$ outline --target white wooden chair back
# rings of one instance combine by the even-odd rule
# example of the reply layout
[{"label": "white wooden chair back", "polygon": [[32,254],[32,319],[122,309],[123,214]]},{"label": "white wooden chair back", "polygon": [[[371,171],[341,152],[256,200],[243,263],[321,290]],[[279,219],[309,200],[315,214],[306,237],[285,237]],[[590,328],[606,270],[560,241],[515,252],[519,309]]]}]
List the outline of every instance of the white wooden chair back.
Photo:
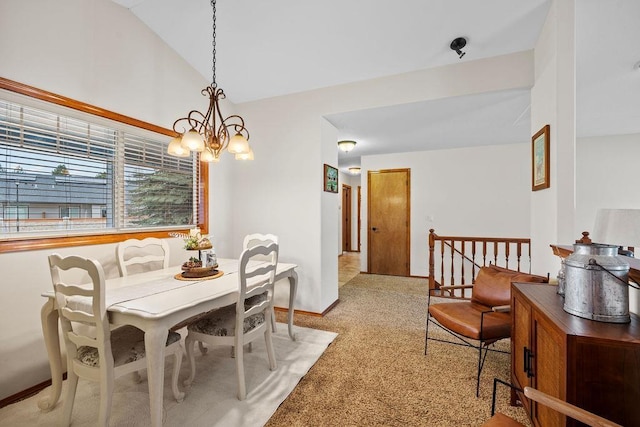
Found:
[{"label": "white wooden chair back", "polygon": [[[273,242],[265,245],[257,245],[243,251],[239,261],[239,284],[240,291],[236,307],[236,331],[242,331],[245,319],[255,314],[267,311],[270,320],[273,302],[272,300],[278,256],[278,244]],[[250,261],[259,262],[259,265],[250,265]],[[255,300],[260,299],[258,303],[252,303],[252,298]],[[267,296],[263,298],[256,298],[262,294]]]},{"label": "white wooden chair back", "polygon": [[[101,376],[101,372],[105,375],[114,368],[114,364],[111,349],[110,330],[106,312],[105,299],[104,271],[101,265],[96,261],[78,256],[71,256],[63,258],[57,254],[51,254],[49,260],[52,280],[59,312],[61,327],[67,351],[69,362],[83,371],[84,376],[99,380]],[[84,346],[96,348],[101,362],[99,367],[90,367],[77,361],[78,349]],[[87,304],[73,304],[81,299],[89,299],[91,303],[91,313],[80,308]],[[71,322],[78,322],[91,328],[77,327],[75,331]],[[86,286],[86,274],[90,280],[90,287]],[[78,274],[80,270],[86,273],[84,277]],[[75,280],[68,280],[73,276]]]},{"label": "white wooden chair back", "polygon": [[[137,239],[129,239],[118,244],[116,248],[116,254],[120,275],[123,277],[129,275],[128,266],[138,266],[139,272],[150,270],[159,265],[163,268],[167,268],[169,264],[169,245],[165,240],[157,238],[150,237],[141,240]],[[146,270],[142,269],[145,265]]]},{"label": "white wooden chair back", "polygon": [[[268,234],[252,233],[254,234],[249,234],[244,237],[243,244],[243,250],[248,249],[254,247],[258,245],[264,245],[270,243],[274,243],[278,244],[278,236],[272,234]],[[265,256],[261,258],[266,260]]]}]

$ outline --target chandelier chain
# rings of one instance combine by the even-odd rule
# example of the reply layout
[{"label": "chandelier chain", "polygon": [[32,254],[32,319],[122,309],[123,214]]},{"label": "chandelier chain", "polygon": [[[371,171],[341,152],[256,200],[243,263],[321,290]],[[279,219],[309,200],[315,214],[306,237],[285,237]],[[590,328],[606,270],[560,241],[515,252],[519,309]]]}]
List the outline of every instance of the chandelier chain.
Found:
[{"label": "chandelier chain", "polygon": [[213,15],[212,38],[212,59],[213,57],[212,66],[212,85],[215,89],[216,85],[216,81],[216,0],[211,0],[211,4],[213,11]]}]

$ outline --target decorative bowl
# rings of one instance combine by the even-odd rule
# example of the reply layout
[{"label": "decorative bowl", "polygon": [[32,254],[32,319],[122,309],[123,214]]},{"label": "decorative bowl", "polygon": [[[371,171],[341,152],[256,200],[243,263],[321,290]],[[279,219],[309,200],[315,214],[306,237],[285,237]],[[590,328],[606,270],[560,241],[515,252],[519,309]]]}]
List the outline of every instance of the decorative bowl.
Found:
[{"label": "decorative bowl", "polygon": [[211,276],[218,272],[214,269],[218,266],[212,267],[193,267],[185,269],[185,267],[182,268],[183,270],[182,276],[188,278],[193,278]]}]

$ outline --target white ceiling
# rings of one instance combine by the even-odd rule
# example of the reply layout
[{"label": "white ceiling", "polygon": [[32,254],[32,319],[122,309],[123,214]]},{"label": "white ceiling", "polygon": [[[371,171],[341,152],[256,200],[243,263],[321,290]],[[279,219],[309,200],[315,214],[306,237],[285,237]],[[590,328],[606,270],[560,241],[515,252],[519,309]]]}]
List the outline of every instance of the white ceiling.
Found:
[{"label": "white ceiling", "polygon": [[[532,49],[539,35],[551,0],[398,0],[393,2],[376,0],[334,0],[312,1],[288,0],[217,0],[216,81],[231,101],[238,103],[270,97]],[[529,91],[505,91],[332,115],[327,118],[339,129],[338,138],[358,140],[357,148],[348,155],[340,154],[340,167],[358,164],[360,155],[528,141],[530,137]],[[640,71],[633,66],[640,61],[640,52],[635,44],[640,38],[640,0],[580,0],[576,2],[577,74],[577,132],[579,136],[640,133]],[[112,0],[128,8],[208,80],[212,80],[211,7],[208,0]],[[459,35],[467,38],[466,54],[461,60],[448,46]]]}]

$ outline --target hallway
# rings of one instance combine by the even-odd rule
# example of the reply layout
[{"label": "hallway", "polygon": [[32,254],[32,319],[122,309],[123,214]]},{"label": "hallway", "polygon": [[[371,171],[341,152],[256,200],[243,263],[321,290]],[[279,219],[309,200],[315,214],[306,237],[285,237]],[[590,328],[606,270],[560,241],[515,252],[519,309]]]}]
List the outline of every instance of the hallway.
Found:
[{"label": "hallway", "polygon": [[340,288],[342,286],[354,277],[358,275],[360,271],[360,252],[343,252],[343,254],[338,257],[338,266],[339,270],[338,275],[338,284]]}]

